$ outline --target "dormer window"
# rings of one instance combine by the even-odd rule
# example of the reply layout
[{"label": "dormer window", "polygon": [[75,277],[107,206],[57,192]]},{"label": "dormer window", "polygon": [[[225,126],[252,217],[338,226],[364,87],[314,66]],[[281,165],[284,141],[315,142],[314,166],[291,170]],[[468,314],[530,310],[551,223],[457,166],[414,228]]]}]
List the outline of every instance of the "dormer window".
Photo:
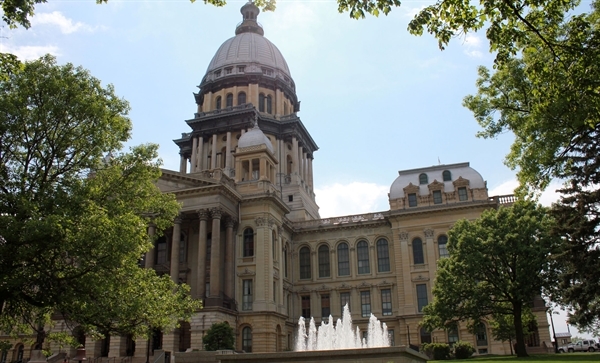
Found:
[{"label": "dormer window", "polygon": [[428,178],[427,174],[423,173],[419,175],[419,184],[423,185],[424,184],[428,184]]},{"label": "dormer window", "polygon": [[233,67],[227,67],[229,68],[225,68],[225,73],[226,75],[231,74],[232,74]]},{"label": "dormer window", "polygon": [[445,170],[444,172],[443,170],[443,181],[450,181],[452,180],[451,173],[449,170]]},{"label": "dormer window", "polygon": [[408,201],[409,207],[416,207],[417,205],[417,198],[416,193],[412,193],[408,194]]},{"label": "dormer window", "polygon": [[467,201],[468,199],[467,188],[465,187],[459,187],[458,190],[459,201]]},{"label": "dormer window", "polygon": [[433,191],[433,200],[434,204],[441,204],[442,202],[442,193],[440,190],[437,190]]}]

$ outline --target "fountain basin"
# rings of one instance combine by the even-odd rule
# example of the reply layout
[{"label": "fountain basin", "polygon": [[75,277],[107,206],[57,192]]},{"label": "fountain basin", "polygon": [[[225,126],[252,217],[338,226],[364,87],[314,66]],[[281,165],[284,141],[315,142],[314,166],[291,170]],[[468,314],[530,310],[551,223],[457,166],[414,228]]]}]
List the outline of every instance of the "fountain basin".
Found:
[{"label": "fountain basin", "polygon": [[350,362],[361,363],[419,363],[428,361],[428,356],[411,349],[405,346],[353,349],[312,351],[292,352],[262,353],[234,354],[220,355],[216,357],[221,363],[282,363],[291,362],[314,363],[330,362],[333,363],[346,363]]}]

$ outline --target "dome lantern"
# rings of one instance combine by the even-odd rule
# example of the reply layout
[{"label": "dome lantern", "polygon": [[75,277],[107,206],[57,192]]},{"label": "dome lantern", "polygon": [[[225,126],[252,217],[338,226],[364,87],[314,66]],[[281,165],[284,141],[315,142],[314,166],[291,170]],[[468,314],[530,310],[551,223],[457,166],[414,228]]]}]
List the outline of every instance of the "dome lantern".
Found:
[{"label": "dome lantern", "polygon": [[260,10],[254,3],[250,1],[243,6],[240,10],[243,16],[243,20],[236,28],[235,34],[238,35],[242,33],[255,33],[260,35],[264,35],[264,31],[261,26],[257,21],[257,17],[260,12]]}]

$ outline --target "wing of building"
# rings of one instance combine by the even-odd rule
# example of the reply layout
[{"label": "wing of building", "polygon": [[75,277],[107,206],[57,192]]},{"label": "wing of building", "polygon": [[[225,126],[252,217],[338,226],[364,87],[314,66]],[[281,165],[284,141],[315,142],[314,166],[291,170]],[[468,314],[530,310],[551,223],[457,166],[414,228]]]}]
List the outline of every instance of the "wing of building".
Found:
[{"label": "wing of building", "polygon": [[[484,324],[474,336],[463,325],[456,331],[425,331],[419,327],[423,308],[432,298],[431,292],[437,260],[446,256],[447,232],[458,219],[475,219],[486,209],[514,201],[511,196],[490,197],[483,177],[466,162],[400,171],[389,192],[389,210],[331,218],[320,218],[314,192],[313,163],[318,146],[298,116],[300,106],[291,72],[281,52],[266,38],[257,18],[260,9],[248,2],[241,9],[243,20],[235,29],[235,35],[220,46],[210,63],[195,95],[197,111],[181,128],[184,132],[174,141],[180,149],[180,170],[164,170],[158,185],[164,193],[173,193],[183,207],[174,225],[146,256],[145,266],[170,275],[175,280],[189,284],[194,297],[204,300],[204,308],[174,332],[157,332],[150,347],[172,352],[203,349],[202,338],[213,323],[226,321],[235,328],[237,350],[249,352],[272,352],[292,349],[299,316],[314,317],[318,324],[329,316],[340,317],[343,305],[349,304],[354,324],[364,331],[371,313],[387,324],[392,344],[404,345],[435,341],[440,342],[471,341],[479,354],[509,354],[510,346],[492,339],[490,327]],[[131,355],[142,362],[146,359],[146,340],[140,338],[132,351],[133,342],[124,337],[111,337],[109,342],[86,342],[88,357],[120,357]],[[543,302],[536,302],[537,327],[528,339],[530,348],[551,344]]]}]

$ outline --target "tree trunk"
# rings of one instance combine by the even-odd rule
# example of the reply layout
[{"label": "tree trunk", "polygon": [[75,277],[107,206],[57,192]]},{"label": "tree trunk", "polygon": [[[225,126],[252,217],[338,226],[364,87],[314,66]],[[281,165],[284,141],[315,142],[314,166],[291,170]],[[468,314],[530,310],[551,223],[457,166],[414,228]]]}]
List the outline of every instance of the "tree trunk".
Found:
[{"label": "tree trunk", "polygon": [[515,352],[518,357],[528,357],[528,354],[526,348],[523,330],[522,313],[522,307],[521,302],[516,302],[518,303],[513,303],[514,318],[515,330],[515,337],[516,341]]}]

